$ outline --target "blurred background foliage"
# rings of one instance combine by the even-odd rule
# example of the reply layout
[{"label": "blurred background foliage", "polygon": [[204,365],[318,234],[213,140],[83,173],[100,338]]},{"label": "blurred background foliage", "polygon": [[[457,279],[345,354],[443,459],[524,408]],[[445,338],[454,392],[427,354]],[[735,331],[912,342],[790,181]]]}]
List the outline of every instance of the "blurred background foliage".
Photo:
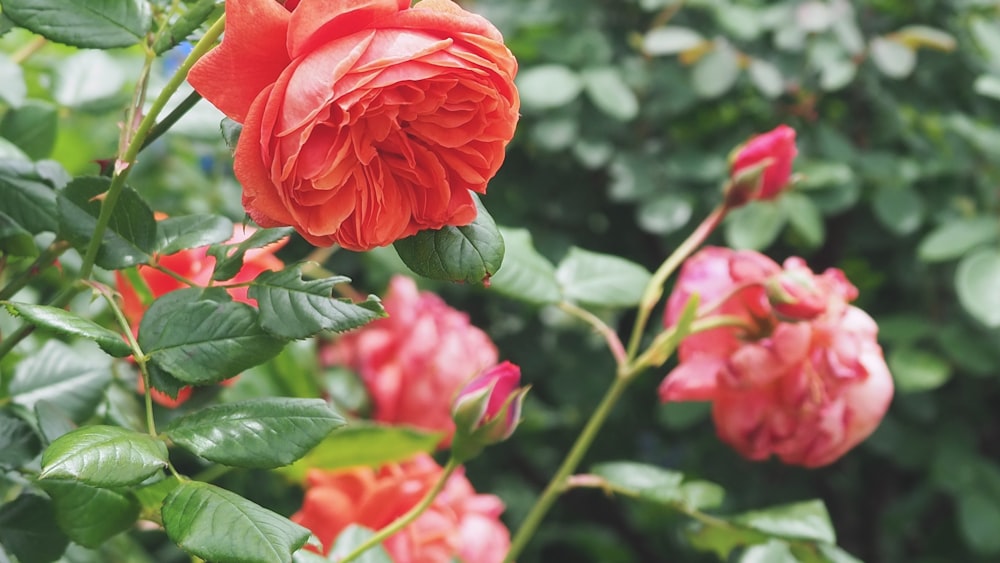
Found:
[{"label": "blurred background foliage", "polygon": [[[841,267],[862,292],[858,304],[875,316],[898,391],[890,413],[873,438],[829,468],[809,470],[745,461],[716,440],[706,405],[659,405],[655,391],[664,373],[649,373],[629,391],[585,463],[636,459],[721,484],[727,493],[720,510],[731,513],[818,497],[827,502],[842,548],[867,562],[986,562],[1000,559],[1000,422],[993,401],[1000,399],[1000,188],[1000,2],[993,0],[759,0],[477,0],[464,3],[496,23],[521,63],[522,124],[503,168],[484,201],[500,224],[529,230],[539,251],[555,263],[573,246],[623,256],[654,269],[719,199],[728,151],[751,135],[788,122],[799,133],[798,189],[775,203],[755,203],[730,216],[714,243],[765,251],[777,259],[800,254],[816,269]],[[534,386],[518,436],[468,464],[470,477],[479,489],[498,493],[507,503],[506,521],[515,528],[613,376],[613,363],[599,339],[555,309],[537,309],[486,290],[427,283],[486,330]],[[0,154],[57,160],[72,174],[97,173],[95,161],[114,154],[118,120],[141,59],[134,50],[81,51],[56,45],[34,46],[31,34],[15,29],[0,38],[0,97],[8,107],[0,121]],[[690,521],[663,508],[586,490],[566,493],[521,561],[635,562],[719,560],[693,546]],[[158,209],[172,214],[212,211],[243,218],[228,151],[218,135],[219,115],[204,102],[142,156],[131,183]],[[339,251],[326,261],[327,268],[351,275],[360,290],[380,292],[391,273],[404,270],[391,249],[359,255]],[[226,393],[294,393],[297,362],[314,351],[296,348]],[[260,484],[273,477],[255,473],[229,476],[226,485],[288,513],[297,503]],[[328,373],[323,387],[355,405],[363,403],[343,372]],[[630,314],[602,312],[615,327],[630,327]],[[310,252],[300,240],[286,248],[289,262]],[[762,551],[735,551],[731,560],[760,561]],[[163,81],[177,60],[168,56],[158,77]]]}]

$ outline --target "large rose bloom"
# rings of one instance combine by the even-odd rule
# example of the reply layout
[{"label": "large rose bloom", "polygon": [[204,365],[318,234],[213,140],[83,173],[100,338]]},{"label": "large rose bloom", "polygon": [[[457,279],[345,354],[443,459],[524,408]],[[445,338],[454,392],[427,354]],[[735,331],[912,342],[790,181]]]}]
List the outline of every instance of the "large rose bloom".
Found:
[{"label": "large rose bloom", "polygon": [[279,3],[275,0],[227,1],[226,34],[220,46],[204,56],[191,71],[188,79],[199,93],[244,127],[235,153],[235,174],[244,187],[243,204],[250,216],[263,227],[291,225],[311,243],[326,246],[336,243],[348,249],[363,250],[385,245],[423,230],[470,223],[477,215],[471,192],[483,193],[501,164],[518,117],[519,101],[513,82],[517,64],[493,24],[447,0],[423,0],[411,9],[409,0],[307,0]]},{"label": "large rose bloom", "polygon": [[444,443],[448,443],[455,427],[451,417],[451,405],[462,387],[481,372],[497,363],[498,353],[496,347],[484,332],[470,323],[467,315],[450,307],[438,296],[428,292],[420,292],[412,279],[401,276],[393,277],[382,303],[389,317],[377,320],[353,332],[345,334],[324,350],[324,363],[345,365],[358,372],[372,397],[374,405],[373,418],[384,423],[409,425],[426,430],[445,433]]},{"label": "large rose bloom", "polygon": [[[170,255],[154,257],[156,264],[201,287],[209,287],[216,260],[208,254],[208,246],[191,249],[186,249]],[[234,284],[252,281],[262,272],[280,270],[285,264],[273,253],[288,242],[286,238],[262,248],[249,249],[245,254],[243,264],[237,275],[225,283]],[[122,311],[136,334],[146,308],[132,284],[120,271],[115,271],[116,288],[122,297]],[[137,268],[139,276],[143,279],[154,299],[173,291],[190,287],[176,278],[149,266],[141,265]],[[184,402],[191,395],[191,387],[183,387],[175,399],[155,389],[152,393],[153,399],[161,405],[173,408]],[[238,244],[250,237],[257,230],[251,227],[235,226],[233,236],[226,244]],[[244,286],[226,289],[235,301],[256,305],[255,300],[248,298],[248,288]],[[141,379],[138,392],[143,392]]]},{"label": "large rose bloom", "polygon": [[[379,469],[359,468],[341,471],[310,470],[307,475],[307,488],[302,508],[291,519],[310,529],[321,542],[325,553],[330,550],[337,536],[352,523],[376,530],[384,527],[411,509],[426,495],[442,473],[442,469],[429,456],[422,454],[405,463],[387,465]],[[505,507],[495,495],[476,494],[460,468],[448,480],[443,490],[424,513],[413,522],[385,541],[383,545],[395,563],[449,563],[456,560],[466,563],[500,563],[510,549],[509,533],[498,517]]]},{"label": "large rose bloom", "polygon": [[[695,292],[701,297],[702,316],[725,315],[740,319],[746,326],[718,328],[687,337],[679,348],[679,364],[660,385],[662,401],[712,401],[713,415],[719,437],[749,459],[762,460],[776,454],[785,463],[814,467],[830,464],[871,434],[884,416],[893,394],[893,383],[877,340],[877,325],[867,314],[848,304],[858,292],[837,269],[816,276],[798,259],[789,259],[783,268],[759,253],[708,247],[687,261],[668,303],[665,320],[668,326],[677,320],[688,298]],[[781,310],[804,314],[805,319],[793,323]],[[822,308],[817,305],[818,297],[825,299]],[[788,285],[790,276],[798,286]],[[809,300],[796,301],[798,295]],[[793,306],[808,303],[808,308]]]}]

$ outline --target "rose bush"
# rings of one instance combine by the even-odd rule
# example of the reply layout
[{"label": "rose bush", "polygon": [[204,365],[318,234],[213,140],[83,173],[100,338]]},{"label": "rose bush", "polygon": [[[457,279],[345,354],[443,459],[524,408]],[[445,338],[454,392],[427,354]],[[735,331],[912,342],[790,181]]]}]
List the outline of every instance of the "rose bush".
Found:
[{"label": "rose bush", "polygon": [[800,279],[808,269],[800,260],[790,259],[783,268],[757,252],[708,247],[686,261],[667,306],[665,324],[674,324],[691,294],[699,293],[705,316],[725,315],[737,320],[741,326],[723,326],[687,337],[679,348],[679,364],[660,385],[660,396],[663,401],[712,401],[713,415],[719,437],[749,459],[760,460],[776,455],[785,463],[814,467],[830,464],[871,434],[884,416],[893,393],[893,383],[877,340],[877,326],[867,314],[848,304],[858,292],[836,269],[815,277],[810,286],[823,292],[822,312],[808,311],[811,321],[788,322],[777,314],[765,287],[791,270]]},{"label": "rose bush", "polygon": [[227,3],[226,33],[221,45],[199,61],[188,77],[197,91],[244,127],[235,154],[234,170],[244,189],[243,204],[250,216],[263,227],[291,225],[313,244],[363,250],[388,244],[422,230],[470,223],[477,214],[471,192],[485,193],[488,180],[497,172],[518,118],[519,98],[513,82],[517,64],[494,26],[448,0],[425,0],[412,7],[410,0],[320,1],[286,2],[284,6],[273,0],[243,0]]},{"label": "rose bush", "polygon": [[[427,455],[420,455],[407,462],[387,465],[379,469],[359,468],[341,471],[310,470],[307,477],[307,488],[301,509],[291,519],[310,529],[322,543],[325,552],[329,551],[337,535],[351,523],[375,529],[384,527],[416,505],[442,474],[442,468]],[[477,494],[460,469],[451,476],[428,510],[412,523],[387,539],[383,545],[395,563],[450,563],[456,559],[464,563],[501,563],[509,548],[509,533],[498,518],[504,507],[499,498],[493,495]]]},{"label": "rose bush", "polygon": [[496,347],[484,332],[471,324],[467,315],[448,306],[440,297],[428,292],[420,292],[412,279],[397,275],[391,281],[382,303],[389,317],[377,320],[356,331],[343,335],[323,350],[323,363],[344,365],[358,372],[373,399],[375,420],[393,424],[404,424],[427,430],[445,433],[444,443],[448,443],[455,427],[451,417],[451,402],[465,383],[485,369],[497,364],[498,354]]},{"label": "rose bush", "polygon": [[[154,264],[175,274],[201,287],[209,287],[216,259],[208,254],[208,246],[184,250],[165,256],[154,256]],[[274,253],[288,242],[286,238],[262,248],[249,249],[245,254],[243,264],[238,273],[226,284],[237,284],[251,281],[264,271],[278,271],[285,265]],[[119,271],[115,271],[116,287],[122,298],[122,310],[134,333],[138,335],[139,325],[148,304],[143,302],[131,281]],[[136,270],[154,299],[173,291],[189,287],[186,283],[151,266],[139,265]],[[171,408],[177,407],[190,397],[192,390],[189,386],[181,389],[175,399],[155,389],[151,390],[153,398],[159,404]],[[243,242],[257,230],[252,227],[235,225],[233,235],[225,244],[237,244]],[[248,297],[248,288],[244,286],[226,288],[235,301],[256,305],[254,300]],[[144,389],[141,378],[138,384],[138,390],[141,394]]]}]

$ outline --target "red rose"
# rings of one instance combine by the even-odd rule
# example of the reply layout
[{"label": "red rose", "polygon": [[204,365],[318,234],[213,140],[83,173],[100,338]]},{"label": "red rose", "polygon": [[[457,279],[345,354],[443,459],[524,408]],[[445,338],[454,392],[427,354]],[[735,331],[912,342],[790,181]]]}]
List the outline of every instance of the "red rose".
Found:
[{"label": "red rose", "polygon": [[227,29],[221,45],[202,58],[191,71],[188,81],[207,99],[244,126],[235,154],[235,174],[244,187],[243,205],[256,223],[267,227],[291,225],[312,244],[362,250],[386,245],[422,230],[471,223],[477,212],[470,192],[486,193],[487,182],[500,167],[518,117],[519,100],[513,81],[517,64],[493,25],[448,0],[424,0],[412,7],[410,0],[303,0],[282,5],[274,0],[227,1]]},{"label": "red rose", "polygon": [[[745,327],[722,327],[689,336],[679,346],[679,365],[666,377],[659,389],[662,401],[710,401],[718,436],[746,457],[758,461],[776,455],[784,462],[813,468],[831,463],[870,435],[883,418],[893,394],[893,383],[877,339],[877,325],[866,313],[848,304],[858,292],[837,269],[816,276],[798,259],[788,259],[783,269],[760,253],[709,247],[690,258],[683,267],[667,306],[665,323],[675,323],[690,295],[697,292],[707,308],[706,313],[733,316],[745,321]],[[772,304],[764,288],[792,274],[811,291],[802,295],[802,308],[790,307],[788,302]],[[788,322],[789,312],[800,315],[800,322]]]},{"label": "red rose", "polygon": [[[311,530],[321,542],[325,552],[329,552],[337,536],[349,525],[356,524],[377,530],[386,526],[415,506],[428,492],[444,471],[430,456],[422,454],[405,463],[386,465],[379,469],[357,468],[337,471],[309,470],[303,506],[291,519]],[[443,490],[424,513],[398,533],[388,538],[382,545],[396,563],[501,563],[510,548],[509,532],[498,519],[504,505],[495,495],[477,494],[460,469],[448,479]]]},{"label": "red rose", "polygon": [[752,200],[767,200],[775,198],[789,186],[793,162],[797,154],[795,130],[785,125],[781,125],[771,131],[753,137],[738,149],[732,161],[731,174],[732,187],[729,192],[732,206],[737,206]]}]

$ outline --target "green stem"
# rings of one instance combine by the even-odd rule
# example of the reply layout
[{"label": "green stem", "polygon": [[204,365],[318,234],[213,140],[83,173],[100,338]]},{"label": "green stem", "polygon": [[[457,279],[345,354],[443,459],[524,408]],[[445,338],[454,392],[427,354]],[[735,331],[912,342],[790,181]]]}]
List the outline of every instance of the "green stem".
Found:
[{"label": "green stem", "polygon": [[171,97],[184,81],[193,64],[212,48],[225,27],[224,15],[212,25],[194,47],[191,52],[161,91],[136,129],[123,153],[117,159],[111,184],[102,203],[94,233],[83,259],[80,272],[81,278],[86,279],[90,277],[103,235],[110,222],[112,213],[139,152],[160,114]]},{"label": "green stem", "polygon": [[511,548],[504,562],[509,563],[513,562],[526,546],[556,499],[565,489],[567,480],[576,469],[600,430],[608,416],[628,385],[634,378],[635,373],[626,373],[621,377],[616,377],[572,447],[569,453],[519,528],[512,540]]},{"label": "green stem", "polygon": [[458,462],[452,458],[448,462],[439,478],[421,501],[407,512],[379,531],[348,554],[339,560],[339,563],[348,563],[357,559],[368,550],[378,545],[418,518],[432,503],[445,486],[450,477],[459,466]]},{"label": "green stem", "polygon": [[53,264],[57,258],[65,252],[70,246],[67,241],[58,240],[53,243],[35,259],[29,267],[12,278],[8,284],[0,291],[0,301],[9,299],[13,296],[28,283],[42,270]]},{"label": "green stem", "polygon": [[668,277],[700,246],[722,221],[729,209],[726,205],[722,204],[715,209],[679,247],[663,262],[647,285],[642,298],[627,349],[627,358],[632,359],[636,357],[643,333],[652,311],[663,293],[663,287]]},{"label": "green stem", "polygon": [[564,301],[558,304],[559,308],[571,315],[576,317],[592,326],[596,331],[604,337],[609,349],[614,357],[620,372],[625,367],[627,360],[624,346],[615,331],[594,314],[570,302]]},{"label": "green stem", "polygon": [[154,125],[140,147],[140,151],[144,149],[167,131],[203,98],[197,91],[193,91],[165,117]]}]

